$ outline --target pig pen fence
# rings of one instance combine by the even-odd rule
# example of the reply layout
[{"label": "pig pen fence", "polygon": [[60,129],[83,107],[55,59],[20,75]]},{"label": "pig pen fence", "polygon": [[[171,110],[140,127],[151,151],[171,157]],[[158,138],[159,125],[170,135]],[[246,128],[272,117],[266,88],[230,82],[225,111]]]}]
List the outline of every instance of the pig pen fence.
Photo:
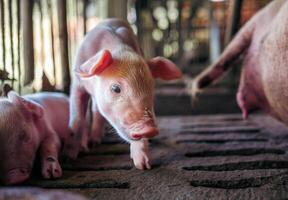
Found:
[{"label": "pig pen fence", "polygon": [[[212,3],[208,1],[186,0],[171,0],[167,1],[159,0],[63,0],[0,0],[0,69],[1,93],[5,93],[12,88],[21,93],[26,93],[43,90],[48,91],[59,90],[68,93],[70,84],[70,69],[75,57],[77,47],[86,33],[102,19],[108,17],[119,17],[128,20],[134,30],[137,34],[145,55],[149,58],[156,55],[162,55],[175,61],[182,67],[187,67],[181,62],[187,58],[197,62],[207,62],[209,58],[209,41],[212,37],[210,27],[212,17],[220,30],[220,35],[213,39],[219,41],[219,37],[224,38],[224,33],[231,38],[239,21],[239,16],[242,0],[230,0],[223,3]],[[247,1],[243,0],[243,4],[250,3],[250,10],[256,10],[253,1]],[[244,5],[244,15],[247,15],[247,10]],[[213,10],[212,16],[210,10]]]},{"label": "pig pen fence", "polygon": [[[199,7],[203,4],[202,1],[184,0],[178,1],[174,0],[164,1],[116,0],[63,0],[59,1],[55,0],[0,0],[0,67],[1,71],[0,76],[2,87],[5,90],[9,89],[8,85],[20,93],[24,93],[43,90],[59,90],[68,92],[70,83],[70,67],[74,60],[76,51],[79,43],[87,31],[103,18],[113,16],[120,17],[128,19],[134,30],[138,35],[146,56],[151,57],[155,55],[163,55],[174,60],[181,57],[183,52],[183,48],[189,51],[199,43],[197,40],[190,40],[191,34],[189,34],[194,28],[186,21],[191,21]],[[195,38],[207,40],[207,32],[204,25],[200,31],[194,31]],[[186,14],[192,12],[191,16]]]},{"label": "pig pen fence", "polygon": [[74,55],[77,44],[86,32],[88,23],[87,16],[87,10],[88,6],[92,6],[96,2],[85,0],[78,1],[74,0],[63,0],[59,1],[55,0],[0,0],[0,37],[0,58],[2,87],[8,84],[14,89],[20,92],[24,92],[28,90],[52,90],[59,89],[68,92],[70,83],[70,74],[69,65],[72,61],[72,55]]},{"label": "pig pen fence", "polygon": [[2,87],[7,88],[7,84],[17,91],[25,93],[32,91],[47,90],[59,90],[68,92],[70,83],[70,63],[73,63],[77,46],[87,31],[89,25],[96,24],[100,19],[99,9],[94,9],[105,6],[100,1],[94,0],[60,0],[0,0],[0,64],[1,71],[0,76]]}]

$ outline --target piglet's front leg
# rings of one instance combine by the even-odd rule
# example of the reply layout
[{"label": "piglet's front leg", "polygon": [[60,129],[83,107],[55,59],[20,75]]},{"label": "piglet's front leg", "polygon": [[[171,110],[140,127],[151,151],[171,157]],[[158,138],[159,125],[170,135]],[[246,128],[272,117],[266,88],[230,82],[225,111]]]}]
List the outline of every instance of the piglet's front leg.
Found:
[{"label": "piglet's front leg", "polygon": [[86,120],[85,119],[88,103],[89,99],[89,95],[86,92],[82,87],[80,87],[78,82],[74,82],[72,85],[71,93],[70,100],[71,98],[70,105],[70,112],[69,127],[72,131],[71,134],[66,137],[64,142],[63,153],[65,155],[69,158],[72,159],[76,159],[80,150],[84,151],[88,151],[88,125]]},{"label": "piglet's front leg", "polygon": [[143,140],[136,141],[132,141],[130,145],[130,156],[133,160],[135,167],[142,170],[147,169],[151,169],[151,167],[149,163],[148,149],[149,143],[147,139],[141,139]]},{"label": "piglet's front leg", "polygon": [[104,130],[105,119],[104,118],[100,113],[97,106],[96,101],[97,100],[93,100],[92,105],[92,112],[93,116],[92,119],[92,124],[90,138],[89,140],[90,144],[92,147],[97,145],[101,143],[102,138]]},{"label": "piglet's front leg", "polygon": [[60,147],[60,142],[56,135],[52,135],[54,136],[48,136],[42,143],[40,147],[40,152],[42,171],[42,176],[46,179],[58,178],[62,176],[62,170],[58,160],[58,155]]}]

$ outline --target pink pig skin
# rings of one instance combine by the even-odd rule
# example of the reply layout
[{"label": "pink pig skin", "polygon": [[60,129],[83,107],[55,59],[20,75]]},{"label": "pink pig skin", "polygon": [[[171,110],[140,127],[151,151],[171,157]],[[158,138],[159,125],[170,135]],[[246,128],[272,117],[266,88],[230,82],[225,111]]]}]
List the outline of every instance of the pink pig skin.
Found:
[{"label": "pink pig skin", "polygon": [[218,60],[194,79],[192,86],[194,94],[203,88],[207,86],[222,76],[229,68],[233,66],[233,62],[243,56],[243,67],[241,75],[240,83],[237,94],[237,101],[243,116],[245,120],[250,112],[261,109],[288,124],[288,116],[287,112],[288,108],[287,99],[287,67],[288,61],[287,56],[288,48],[288,13],[288,0],[273,1],[261,10],[246,23],[237,34],[226,48]]},{"label": "pink pig skin", "polygon": [[71,90],[70,117],[70,126],[74,134],[65,142],[64,151],[69,157],[76,158],[80,149],[87,150],[88,130],[88,126],[85,120],[88,100],[91,96],[92,102],[93,121],[92,123],[91,138],[92,142],[100,142],[101,140],[103,125],[106,119],[116,130],[118,134],[125,140],[131,144],[131,156],[136,167],[141,169],[150,168],[148,153],[148,142],[146,138],[150,138],[158,134],[158,130],[156,125],[153,107],[154,91],[154,78],[160,78],[166,80],[170,80],[180,78],[182,74],[176,66],[170,61],[161,57],[157,57],[149,60],[145,60],[139,44],[128,23],[117,19],[107,19],[98,25],[87,34],[78,51],[74,68],[73,78]]},{"label": "pink pig skin", "polygon": [[1,112],[0,117],[0,140],[1,144],[0,149],[0,158],[3,159],[0,164],[0,179],[3,183],[8,185],[20,183],[28,179],[31,171],[36,153],[38,152],[40,156],[42,176],[47,179],[60,177],[62,173],[61,167],[58,161],[58,155],[60,148],[60,140],[62,140],[69,135],[68,123],[69,119],[69,101],[68,97],[60,93],[52,93],[46,92],[36,94],[28,95],[21,97],[16,93],[12,91],[8,93],[8,99],[0,99],[0,108]]}]

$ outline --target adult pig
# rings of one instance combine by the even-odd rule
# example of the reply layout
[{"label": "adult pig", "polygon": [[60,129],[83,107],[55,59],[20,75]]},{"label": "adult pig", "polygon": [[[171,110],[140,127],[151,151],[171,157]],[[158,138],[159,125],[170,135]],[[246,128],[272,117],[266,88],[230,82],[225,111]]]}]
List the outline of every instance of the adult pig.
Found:
[{"label": "adult pig", "polygon": [[275,0],[260,11],[249,21],[244,26],[227,47],[216,63],[213,64],[193,80],[193,93],[197,93],[202,88],[208,85],[220,77],[232,66],[232,62],[243,55],[244,57],[244,67],[241,74],[240,84],[238,89],[237,98],[237,102],[243,113],[243,118],[247,118],[249,112],[254,110],[261,109],[269,113],[288,124],[288,105],[287,101],[288,91],[288,41],[288,0]]},{"label": "adult pig", "polygon": [[48,179],[60,177],[62,172],[58,160],[58,155],[60,148],[60,139],[64,140],[65,136],[69,135],[68,125],[69,117],[69,101],[68,97],[60,93],[39,93],[20,97],[15,91],[10,91],[8,94],[8,99],[3,97],[0,101],[0,156],[1,160],[0,165],[0,179],[3,184],[13,184],[20,183],[28,179],[38,150],[41,162],[41,169],[43,177]]},{"label": "adult pig", "polygon": [[147,139],[159,134],[155,121],[153,106],[154,90],[154,78],[159,78],[165,80],[170,80],[180,78],[182,74],[176,66],[170,61],[164,58],[160,57],[153,58],[149,60],[145,60],[131,28],[126,22],[116,19],[107,19],[98,25],[87,34],[78,51],[75,65],[71,90],[70,117],[70,126],[73,132],[70,138],[65,142],[64,151],[69,157],[76,158],[81,145],[85,150],[87,143],[87,125],[85,121],[88,100],[91,96],[92,102],[93,121],[92,123],[91,140],[99,142],[101,138],[105,118],[116,129],[118,134],[125,140],[131,144],[131,156],[136,167],[141,169],[150,168],[147,152]]}]

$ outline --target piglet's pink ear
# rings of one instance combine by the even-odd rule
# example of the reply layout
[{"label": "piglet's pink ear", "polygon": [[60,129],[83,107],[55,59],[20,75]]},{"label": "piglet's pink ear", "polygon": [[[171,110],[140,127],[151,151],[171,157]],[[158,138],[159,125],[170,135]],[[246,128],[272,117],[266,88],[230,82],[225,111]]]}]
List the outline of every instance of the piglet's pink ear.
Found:
[{"label": "piglet's pink ear", "polygon": [[39,104],[35,102],[33,102],[20,96],[19,95],[19,94],[14,91],[10,91],[7,95],[9,100],[15,105],[16,105],[20,106],[21,110],[25,115],[29,113],[30,113],[34,116],[38,118],[42,118],[44,113],[44,111],[43,107]]},{"label": "piglet's pink ear", "polygon": [[95,75],[99,75],[113,62],[111,53],[107,50],[103,50],[99,52],[94,56],[92,57],[84,63],[77,69],[76,68],[75,73],[79,75],[81,77],[90,77]]},{"label": "piglet's pink ear", "polygon": [[171,80],[178,79],[182,77],[182,73],[176,65],[171,61],[165,58],[161,57],[157,57],[153,58],[147,62],[150,68],[152,74],[154,78],[159,78],[166,81]]}]

